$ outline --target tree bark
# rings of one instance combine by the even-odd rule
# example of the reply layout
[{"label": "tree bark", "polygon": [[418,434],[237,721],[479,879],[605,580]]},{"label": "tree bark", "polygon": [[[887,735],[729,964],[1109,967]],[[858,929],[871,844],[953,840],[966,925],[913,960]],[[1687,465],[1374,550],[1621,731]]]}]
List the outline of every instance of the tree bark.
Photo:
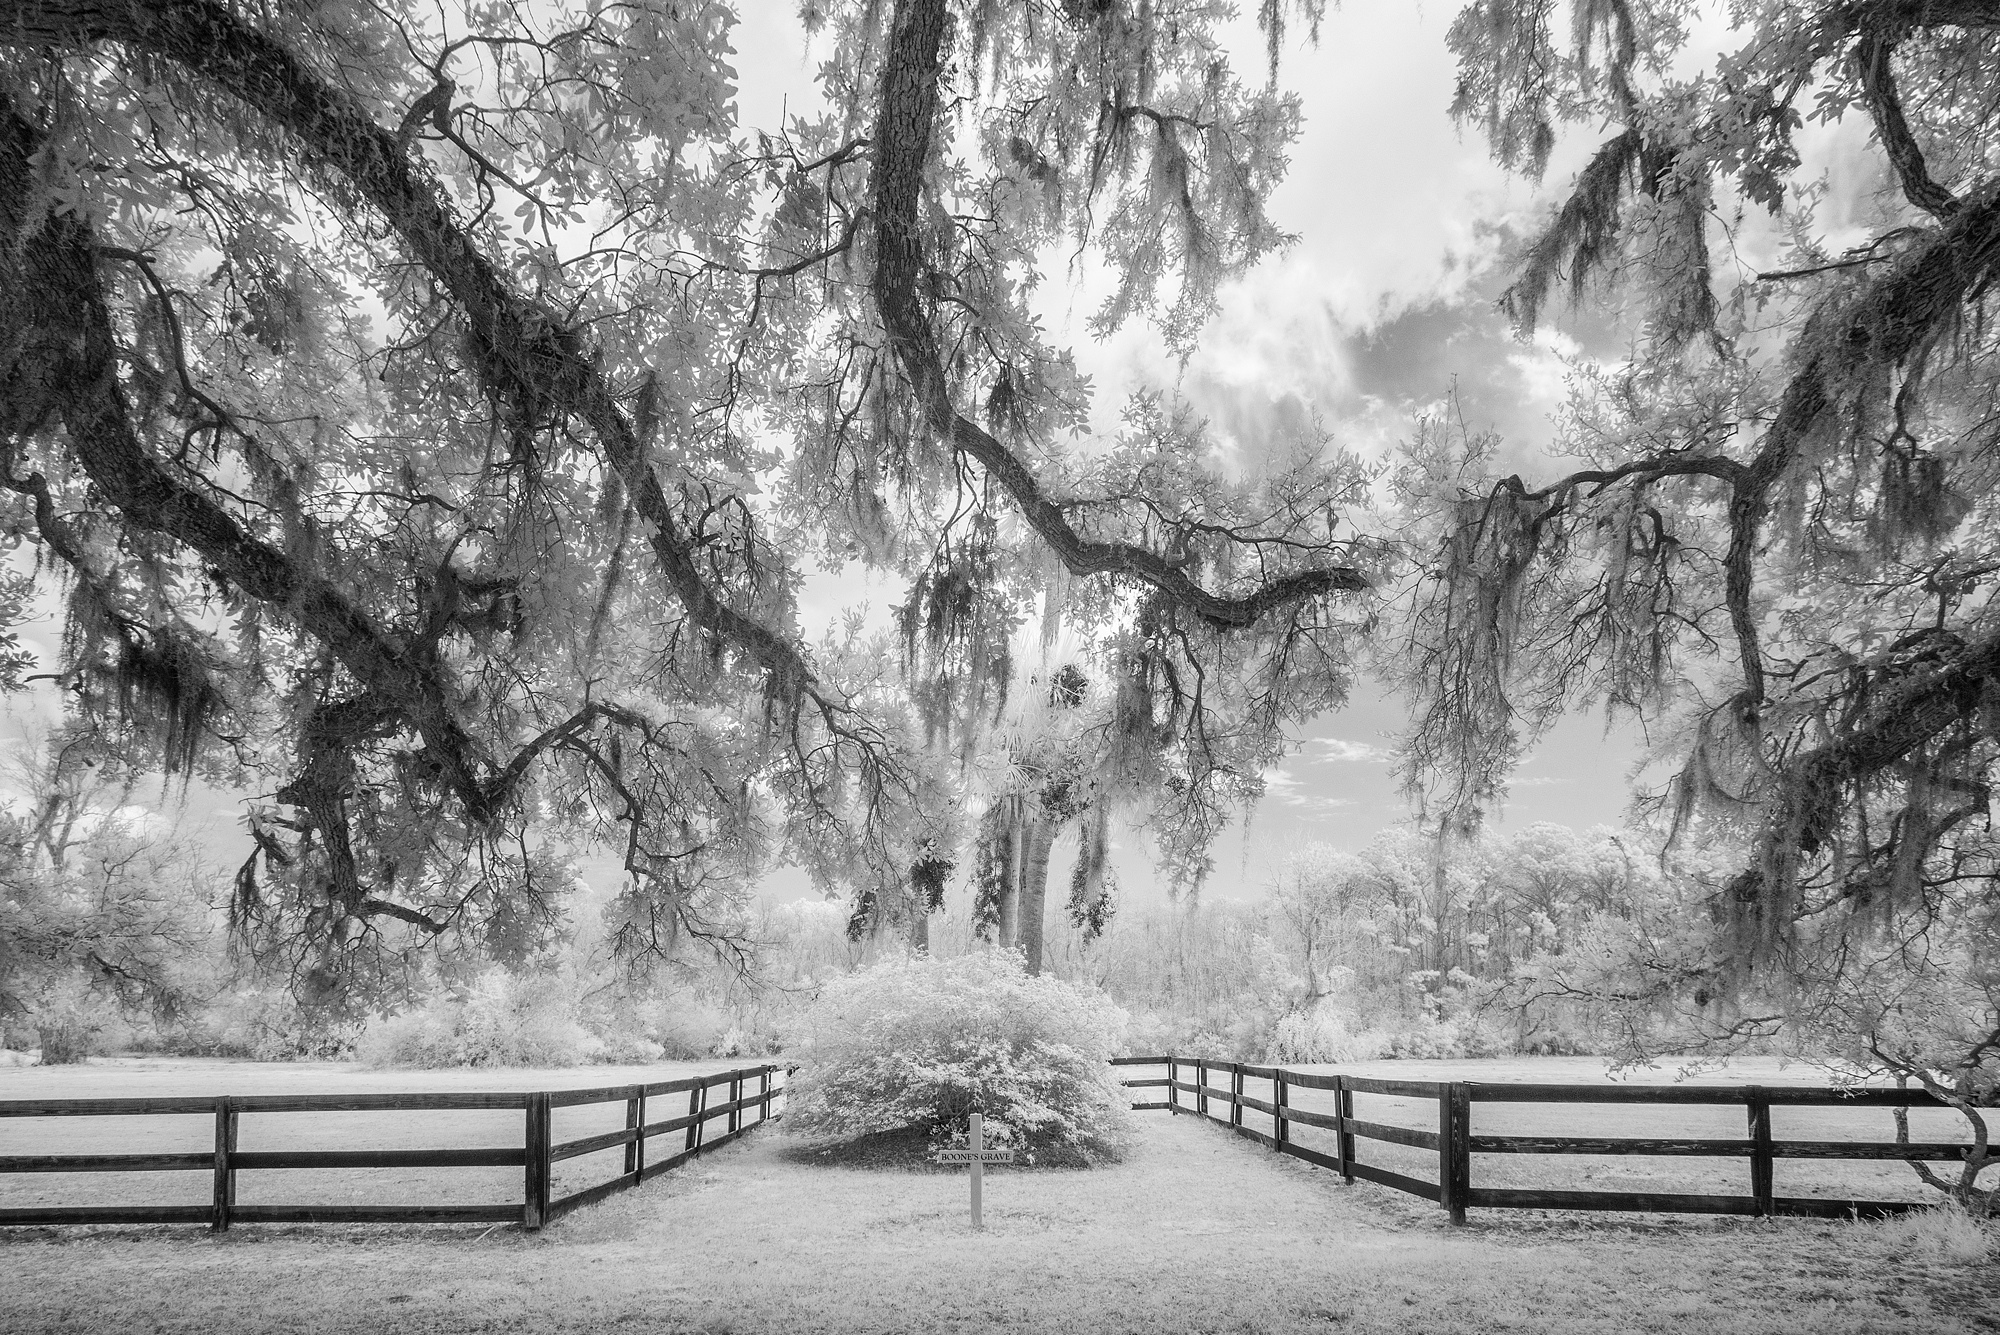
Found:
[{"label": "tree bark", "polygon": [[1014,949],[1019,943],[1019,915],[1023,860],[1023,818],[1019,810],[1020,798],[1002,799],[1013,805],[1014,810],[1008,811],[1005,824],[1007,843],[997,906],[997,938],[1001,949]]},{"label": "tree bark", "polygon": [[1018,879],[1018,906],[1019,940],[1029,975],[1039,975],[1043,969],[1046,894],[1050,860],[1056,833],[1054,823],[1036,806],[1031,806],[1021,825],[1021,858]]}]

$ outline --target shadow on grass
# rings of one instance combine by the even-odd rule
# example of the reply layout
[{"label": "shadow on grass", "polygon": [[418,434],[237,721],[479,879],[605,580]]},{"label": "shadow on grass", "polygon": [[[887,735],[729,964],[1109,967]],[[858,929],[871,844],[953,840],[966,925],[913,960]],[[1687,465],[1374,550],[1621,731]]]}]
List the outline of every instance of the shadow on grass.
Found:
[{"label": "shadow on grass", "polygon": [[[804,1166],[918,1173],[962,1173],[965,1166],[938,1164],[933,1160],[936,1149],[927,1127],[913,1126],[842,1140],[787,1135],[776,1151],[783,1161]],[[1092,1153],[1071,1145],[1036,1144],[1017,1151],[1015,1160],[1007,1166],[1007,1170],[1077,1170],[1109,1166],[1114,1161],[1107,1155]]]},{"label": "shadow on grass", "polygon": [[204,1248],[242,1247],[285,1242],[302,1242],[327,1245],[342,1244],[474,1243],[502,1237],[533,1239],[514,1222],[466,1224],[432,1223],[391,1223],[377,1224],[332,1221],[315,1224],[246,1223],[219,1235],[204,1225],[82,1225],[22,1226],[0,1229],[0,1251],[10,1246],[72,1246],[120,1242],[161,1243]]}]

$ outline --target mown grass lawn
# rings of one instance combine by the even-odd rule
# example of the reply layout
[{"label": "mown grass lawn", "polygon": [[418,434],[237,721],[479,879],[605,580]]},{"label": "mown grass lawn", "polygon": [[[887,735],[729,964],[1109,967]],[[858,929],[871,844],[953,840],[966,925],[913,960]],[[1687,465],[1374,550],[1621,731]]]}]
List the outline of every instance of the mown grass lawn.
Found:
[{"label": "mown grass lawn", "polygon": [[1450,1229],[1432,1205],[1307,1167],[1189,1118],[1142,1114],[1129,1161],[1101,1170],[996,1170],[988,1177],[986,1233],[970,1231],[961,1176],[818,1166],[776,1127],[532,1236],[509,1229],[245,1228],[218,1238],[196,1230],[20,1231],[0,1238],[0,1327],[13,1335],[60,1331],[519,1331],[944,1332],[1010,1329],[1091,1332],[1459,1331],[1929,1333],[2000,1331],[1989,1269],[1963,1237],[1954,1251],[1923,1225],[1476,1214],[1468,1228]]}]

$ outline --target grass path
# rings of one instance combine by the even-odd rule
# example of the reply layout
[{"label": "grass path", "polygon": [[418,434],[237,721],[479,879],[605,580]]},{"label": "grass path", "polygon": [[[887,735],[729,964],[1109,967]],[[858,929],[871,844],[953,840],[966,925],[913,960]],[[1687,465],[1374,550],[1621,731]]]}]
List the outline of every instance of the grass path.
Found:
[{"label": "grass path", "polygon": [[1426,1204],[1305,1167],[1189,1119],[1142,1115],[1135,1154],[1118,1168],[1085,1172],[997,1170],[988,1176],[986,1233],[971,1233],[961,1176],[816,1167],[774,1130],[568,1219],[541,1236],[460,1230],[245,1228],[220,1238],[193,1231],[39,1231],[0,1235],[0,1328],[17,1335],[59,1331],[363,1331],[962,1332],[1010,1329],[1087,1332],[1632,1332],[1719,1333],[2000,1332],[2000,1316],[1981,1266],[1926,1246],[1911,1226],[1739,1221],[1585,1220],[1489,1215],[1454,1231]]}]

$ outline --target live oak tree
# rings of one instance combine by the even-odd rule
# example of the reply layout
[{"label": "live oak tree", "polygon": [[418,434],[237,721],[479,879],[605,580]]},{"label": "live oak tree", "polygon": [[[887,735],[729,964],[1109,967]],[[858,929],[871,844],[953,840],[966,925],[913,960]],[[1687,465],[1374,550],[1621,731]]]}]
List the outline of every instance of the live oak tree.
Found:
[{"label": "live oak tree", "polygon": [[[1118,671],[1151,705],[1134,723],[1188,799],[1204,803],[1233,783],[1200,722],[1225,715],[1258,737],[1339,697],[1346,637],[1373,555],[1334,528],[1364,480],[1352,460],[1312,450],[1245,479],[1217,475],[1197,426],[1145,420],[1104,449],[1068,449],[1086,389],[1026,313],[1048,247],[1081,243],[1115,278],[1097,330],[1147,317],[1186,347],[1220,283],[1281,241],[1261,208],[1298,121],[1295,103],[1230,73],[1210,4],[1033,6],[917,0],[809,10],[827,35],[826,115],[748,134],[733,119],[728,10],[721,3],[437,6],[146,0],[11,0],[0,11],[0,436],[5,532],[63,584],[69,627],[60,673],[81,714],[152,746],[159,766],[261,791],[235,901],[245,940],[287,955],[304,990],[333,999],[370,979],[375,958],[503,915],[553,921],[576,848],[610,845],[628,876],[612,925],[630,956],[738,940],[738,893],[778,845],[880,878],[910,867],[937,788],[919,774],[916,712],[831,672],[801,643],[795,605],[802,560],[859,558],[944,582],[937,643],[950,648],[966,608],[1059,587],[1077,624],[1130,640]],[[975,529],[1012,554],[1004,586],[960,559]]]},{"label": "live oak tree", "polygon": [[[1401,475],[1402,496],[1434,537],[1410,638],[1425,696],[1407,759],[1440,820],[1467,826],[1501,789],[1507,768],[1559,708],[1589,699],[1638,715],[1681,763],[1664,812],[1687,846],[1741,853],[1706,896],[1714,927],[1694,930],[1639,985],[1656,999],[1705,1015],[1712,1042],[1763,1032],[1789,1019],[1866,1062],[1924,1080],[1966,1107],[2000,1098],[2000,1013],[1989,972],[2000,908],[1990,820],[2000,645],[1993,604],[1997,430],[1992,278],[1999,259],[2000,5],[1941,1],[1731,5],[1728,49],[1710,66],[1688,54],[1690,30],[1717,31],[1721,6],[1578,0],[1568,33],[1540,0],[1478,0],[1455,22],[1460,116],[1484,130],[1501,162],[1538,174],[1565,126],[1599,136],[1565,201],[1528,245],[1504,303],[1526,330],[1561,289],[1622,294],[1636,337],[1629,362],[1580,374],[1559,444],[1582,464],[1554,479],[1493,478],[1486,445],[1427,434]],[[1860,126],[1881,179],[1858,244],[1839,243],[1802,162],[1807,122]],[[1784,241],[1784,260],[1761,273],[1743,267],[1729,241],[1760,228]]]},{"label": "live oak tree", "polygon": [[[1333,526],[1366,481],[1356,462],[1311,443],[1259,486],[1234,485],[1201,463],[1210,443],[1200,426],[1151,398],[1135,402],[1109,452],[1075,461],[1049,450],[1056,432],[1081,426],[1085,404],[1067,357],[1046,346],[1025,305],[1050,244],[1100,245],[1120,281],[1092,326],[1105,333],[1156,304],[1163,280],[1180,283],[1164,327],[1177,343],[1193,336],[1217,283],[1279,240],[1261,210],[1297,113],[1285,98],[1235,85],[1211,35],[1217,14],[1207,7],[1041,11],[925,4],[898,7],[879,55],[873,13],[834,18],[836,105],[881,103],[864,155],[852,112],[795,128],[785,142],[794,170],[772,234],[778,255],[836,255],[844,272],[875,222],[869,283],[829,289],[785,271],[758,295],[802,305],[786,354],[832,311],[841,321],[797,371],[794,430],[836,483],[863,551],[909,550],[920,570],[900,615],[927,735],[970,757],[998,742],[1014,780],[990,789],[970,858],[981,906],[997,936],[1038,962],[1050,847],[1063,824],[1078,820],[1083,838],[1071,904],[1084,923],[1101,923],[1104,850],[1114,798],[1149,801],[1169,865],[1198,863],[1229,802],[1253,792],[1262,766],[1281,746],[1280,725],[1338,698],[1349,626],[1325,595],[1364,586]],[[1011,632],[1032,600],[1048,634],[1063,622],[1095,643],[1079,689],[1029,682],[1030,710],[1057,728],[997,739],[987,715],[1004,712],[1013,663]],[[934,138],[960,151],[926,216],[916,182]],[[1227,599],[1203,590],[1202,577],[1253,590]],[[1070,714],[1094,688],[1099,716]],[[1042,454],[1039,477],[1010,451]],[[1023,529],[1042,542],[1023,562]],[[949,452],[912,450],[930,436]]]}]

